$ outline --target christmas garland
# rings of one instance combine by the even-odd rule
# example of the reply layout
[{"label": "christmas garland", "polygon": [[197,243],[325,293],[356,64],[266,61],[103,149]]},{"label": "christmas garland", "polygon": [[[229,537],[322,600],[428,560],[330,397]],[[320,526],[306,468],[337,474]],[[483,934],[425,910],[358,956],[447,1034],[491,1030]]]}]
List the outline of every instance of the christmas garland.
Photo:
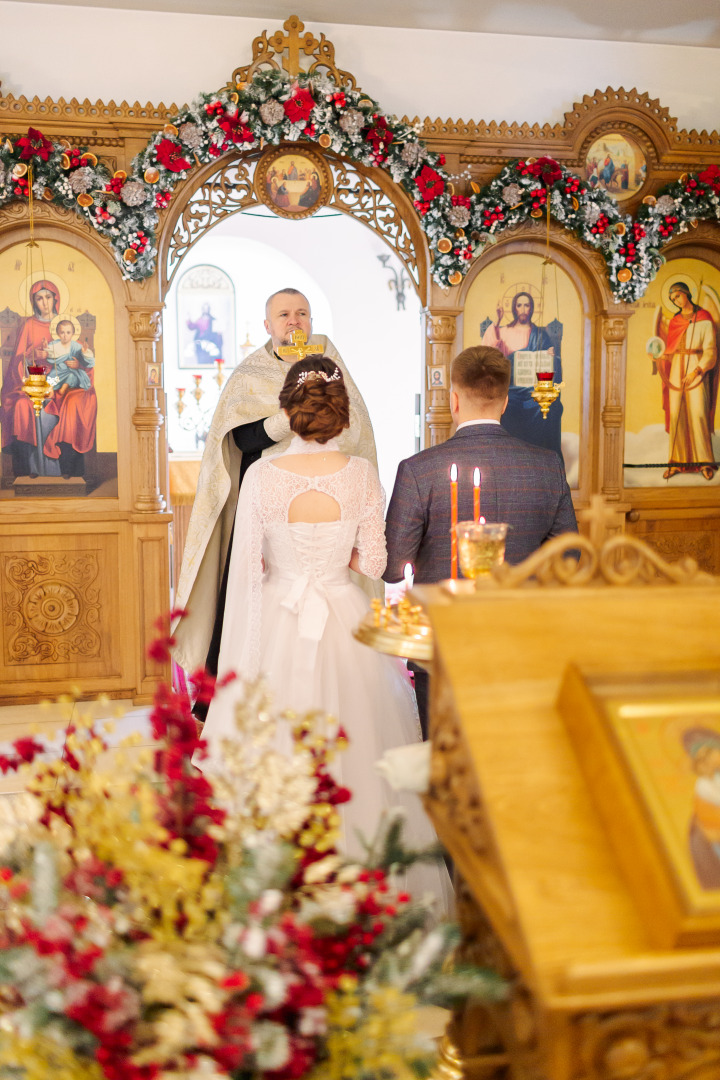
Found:
[{"label": "christmas garland", "polygon": [[695,175],[685,175],[643,203],[635,219],[622,213],[607,192],[593,187],[549,157],[512,161],[484,188],[462,197],[454,194],[443,156],[430,152],[417,133],[417,128],[383,113],[378,103],[359,90],[340,90],[326,75],[302,74],[292,81],[284,72],[269,71],[236,88],[203,95],[156,133],[134,161],[132,173],[110,171],[88,150],[49,140],[35,129],[0,148],[0,207],[15,198],[28,198],[31,178],[33,196],[73,208],[109,240],[125,278],[139,281],[154,274],[157,252],[155,240],[160,211],[167,207],[177,186],[196,166],[210,163],[227,152],[288,142],[313,143],[368,167],[382,167],[410,195],[433,254],[433,278],[444,287],[458,285],[476,258],[507,229],[548,215],[604,257],[615,299],[633,302],[643,295],[664,259],[659,251],[671,238],[703,220],[720,220],[720,169],[714,165]]}]

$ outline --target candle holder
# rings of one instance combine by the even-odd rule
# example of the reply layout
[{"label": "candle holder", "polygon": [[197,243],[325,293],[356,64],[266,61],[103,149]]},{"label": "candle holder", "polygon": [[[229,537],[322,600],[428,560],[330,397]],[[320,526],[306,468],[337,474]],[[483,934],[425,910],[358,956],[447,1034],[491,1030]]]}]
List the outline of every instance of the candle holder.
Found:
[{"label": "candle holder", "polygon": [[432,633],[429,621],[420,605],[412,605],[406,596],[395,605],[383,605],[380,599],[371,600],[371,609],[353,632],[353,636],[360,642],[386,654],[405,658],[421,663],[429,663],[432,659]]},{"label": "candle holder", "polygon": [[186,407],[186,406],[183,400],[185,393],[185,388],[177,388],[176,391],[178,398],[176,405],[176,410],[179,417],[181,416]]},{"label": "candle holder", "polygon": [[214,377],[214,379],[218,386],[219,390],[222,390],[225,379],[223,372],[224,360],[219,358],[214,361],[217,366],[217,372]]},{"label": "candle holder", "polygon": [[494,568],[500,566],[504,561],[506,537],[508,527],[507,523],[491,523],[467,521],[456,524],[460,568],[464,577],[475,582],[482,577],[490,577]]},{"label": "candle holder", "polygon": [[199,406],[199,404],[203,395],[204,391],[201,385],[202,375],[200,374],[193,374],[193,378],[195,382],[195,387],[192,394]]},{"label": "candle holder", "polygon": [[52,387],[47,379],[46,369],[42,366],[29,366],[27,374],[22,382],[22,389],[31,401],[36,418],[39,418],[44,402],[52,393]]},{"label": "candle holder", "polygon": [[553,380],[553,371],[548,372],[536,372],[536,384],[530,396],[539,404],[543,418],[546,419],[551,405],[559,396],[564,383],[555,383]]}]

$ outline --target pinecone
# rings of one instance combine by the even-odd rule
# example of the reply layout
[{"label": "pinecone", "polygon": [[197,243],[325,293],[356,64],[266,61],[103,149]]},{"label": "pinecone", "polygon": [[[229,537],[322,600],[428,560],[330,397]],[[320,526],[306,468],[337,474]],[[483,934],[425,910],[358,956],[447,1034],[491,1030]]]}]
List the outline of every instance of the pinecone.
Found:
[{"label": "pinecone", "polygon": [[201,146],[203,139],[203,133],[201,127],[195,123],[187,122],[178,127],[178,136],[183,143],[192,149],[196,149]]},{"label": "pinecone", "polygon": [[142,205],[147,199],[148,194],[142,182],[130,180],[125,183],[120,191],[120,196],[124,204],[131,207]]},{"label": "pinecone", "polygon": [[272,98],[259,106],[259,113],[262,121],[269,126],[273,126],[281,122],[285,116],[285,112],[283,106],[277,99]]},{"label": "pinecone", "polygon": [[365,115],[359,110],[351,108],[345,111],[341,116],[339,120],[339,126],[346,134],[351,135],[359,133],[365,125]]},{"label": "pinecone", "polygon": [[416,167],[427,155],[427,151],[420,143],[414,142],[406,142],[403,146],[401,152],[401,157],[404,163],[410,167]]},{"label": "pinecone", "polygon": [[447,213],[447,220],[456,228],[463,228],[469,223],[470,217],[470,211],[467,207],[461,206],[452,206]]},{"label": "pinecone", "polygon": [[86,193],[92,189],[94,183],[95,175],[93,169],[88,166],[82,166],[71,172],[68,179],[70,187],[74,194]]}]

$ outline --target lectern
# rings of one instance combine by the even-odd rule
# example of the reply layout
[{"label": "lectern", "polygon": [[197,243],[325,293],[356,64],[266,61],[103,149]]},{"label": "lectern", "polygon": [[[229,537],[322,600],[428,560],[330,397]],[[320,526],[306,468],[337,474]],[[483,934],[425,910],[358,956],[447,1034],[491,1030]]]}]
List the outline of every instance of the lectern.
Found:
[{"label": "lectern", "polygon": [[[487,1080],[715,1080],[720,1076],[720,888],[702,886],[694,860],[691,829],[707,825],[699,810],[701,763],[690,750],[717,732],[720,747],[720,579],[699,574],[690,561],[670,566],[639,541],[617,536],[600,548],[579,537],[583,557],[569,576],[552,540],[523,567],[506,568],[506,578],[472,594],[451,596],[440,586],[419,588],[412,593],[428,614],[435,641],[431,701],[432,771],[427,808],[459,871],[458,904],[465,956],[497,967],[509,980],[510,994],[504,1005],[468,1008],[454,1016],[443,1050],[442,1076]],[[699,909],[704,932],[693,937]]]}]

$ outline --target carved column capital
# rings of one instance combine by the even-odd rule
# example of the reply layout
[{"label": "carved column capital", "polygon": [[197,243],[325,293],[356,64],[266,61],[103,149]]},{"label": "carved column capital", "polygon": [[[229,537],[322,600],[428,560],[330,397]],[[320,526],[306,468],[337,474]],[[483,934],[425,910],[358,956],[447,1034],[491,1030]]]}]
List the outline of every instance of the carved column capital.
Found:
[{"label": "carved column capital", "polygon": [[431,344],[450,344],[455,341],[456,331],[456,312],[448,313],[434,314],[427,310],[426,315],[426,336]]},{"label": "carved column capital", "polygon": [[162,312],[164,305],[159,307],[155,305],[151,306],[136,304],[128,304],[130,333],[134,341],[158,341],[161,335],[161,324]]},{"label": "carved column capital", "polygon": [[607,344],[622,344],[627,335],[627,318],[614,315],[605,315],[603,318],[603,337]]}]

